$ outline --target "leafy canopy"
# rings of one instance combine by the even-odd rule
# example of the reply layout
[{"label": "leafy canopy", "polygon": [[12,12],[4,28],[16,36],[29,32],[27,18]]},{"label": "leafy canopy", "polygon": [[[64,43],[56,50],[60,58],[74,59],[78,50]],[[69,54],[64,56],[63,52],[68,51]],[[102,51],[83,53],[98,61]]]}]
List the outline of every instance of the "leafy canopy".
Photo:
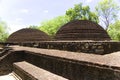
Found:
[{"label": "leafy canopy", "polygon": [[1,21],[0,24],[0,42],[5,42],[7,39],[9,34],[8,34],[7,30],[8,28],[5,22]]},{"label": "leafy canopy", "polygon": [[82,6],[81,2],[80,4],[77,4],[73,7],[75,8],[71,8],[67,10],[65,15],[56,17],[50,20],[42,22],[40,26],[37,28],[45,32],[52,37],[54,37],[59,28],[63,25],[69,22],[70,21],[78,19],[79,20],[90,20],[95,22],[98,23],[99,21],[98,17],[95,12],[91,12],[89,6]]},{"label": "leafy canopy", "polygon": [[61,26],[65,24],[69,21],[67,17],[65,16],[59,16],[57,17],[47,21],[42,22],[40,26],[37,28],[43,31],[52,37],[54,37],[56,33]]},{"label": "leafy canopy", "polygon": [[88,20],[98,23],[99,21],[97,14],[95,12],[91,12],[89,6],[82,6],[82,3],[78,4],[76,4],[75,3],[74,8],[71,8],[66,11],[66,15],[68,16],[71,21],[73,20],[77,20],[75,19],[80,20]]},{"label": "leafy canopy", "polygon": [[110,25],[107,31],[108,31],[108,33],[113,40],[115,40],[120,41],[120,19],[118,22],[117,20],[114,24],[110,24]]},{"label": "leafy canopy", "polygon": [[118,17],[118,14],[116,13],[118,13],[120,9],[117,3],[113,0],[101,0],[96,7],[96,10],[99,16],[100,16],[100,21],[101,19],[104,24],[106,28],[107,31],[107,29],[112,22],[114,22],[114,19],[115,21]]},{"label": "leafy canopy", "polygon": [[39,26],[31,25],[27,28],[35,29],[39,28],[37,27]]}]

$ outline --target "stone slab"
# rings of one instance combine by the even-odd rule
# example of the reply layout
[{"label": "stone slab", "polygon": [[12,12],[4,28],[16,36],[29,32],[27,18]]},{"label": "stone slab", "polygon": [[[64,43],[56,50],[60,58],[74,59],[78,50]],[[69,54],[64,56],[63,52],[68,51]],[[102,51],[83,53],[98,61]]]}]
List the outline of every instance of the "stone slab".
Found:
[{"label": "stone slab", "polygon": [[[69,80],[62,77],[52,73],[41,68],[35,66],[27,62],[23,61],[22,62],[18,62],[13,64],[15,68],[14,67],[14,71],[24,80],[28,80],[26,79],[33,80]],[[17,69],[19,70],[16,70]]]}]

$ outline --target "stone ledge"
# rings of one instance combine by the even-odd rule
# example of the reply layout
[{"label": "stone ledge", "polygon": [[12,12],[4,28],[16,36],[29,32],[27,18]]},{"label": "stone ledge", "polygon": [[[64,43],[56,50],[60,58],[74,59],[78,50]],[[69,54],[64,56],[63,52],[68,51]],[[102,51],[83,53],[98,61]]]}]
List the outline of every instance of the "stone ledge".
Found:
[{"label": "stone ledge", "polygon": [[[10,53],[13,54],[14,54],[12,58],[9,53],[8,57],[9,55],[9,59],[7,56],[6,62],[10,61],[9,65],[17,61],[18,62],[22,62],[17,60],[21,59],[23,60],[28,62],[36,66],[51,72],[58,75],[66,78],[72,80],[120,80],[120,52],[117,52],[105,55],[101,55],[89,54],[73,52],[63,51],[58,50],[34,48],[26,47],[15,46],[11,46],[13,52]],[[11,62],[12,59],[16,59],[15,60]],[[2,63],[5,64],[5,61]],[[9,69],[9,66],[8,67]]]},{"label": "stone ledge", "polygon": [[43,69],[37,67],[27,62],[23,61],[22,62],[18,62],[13,64],[14,70],[14,72],[18,74],[22,79],[23,80],[69,80],[62,77],[52,73]]},{"label": "stone ledge", "polygon": [[27,53],[36,55],[41,56],[45,56],[59,59],[66,60],[70,62],[77,63],[75,62],[79,63],[83,63],[81,64],[95,66],[112,69],[120,70],[120,57],[119,59],[120,55],[120,52],[111,53],[111,54],[102,55],[90,54],[80,53],[74,52],[64,51],[49,49],[42,49],[26,47],[14,46],[10,46],[12,47],[14,51],[25,51]]}]

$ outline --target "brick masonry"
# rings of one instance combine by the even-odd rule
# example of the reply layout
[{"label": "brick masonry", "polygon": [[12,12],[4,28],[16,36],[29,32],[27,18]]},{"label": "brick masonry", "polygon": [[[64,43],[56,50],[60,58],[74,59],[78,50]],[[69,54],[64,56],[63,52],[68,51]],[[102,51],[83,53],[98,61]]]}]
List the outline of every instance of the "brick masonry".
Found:
[{"label": "brick masonry", "polygon": [[5,75],[13,71],[13,65],[11,65],[15,62],[23,61],[24,57],[24,55],[22,51],[18,52],[20,51],[16,52],[15,52],[11,50],[7,51],[9,52],[5,52],[7,53],[3,55],[5,56],[0,57],[0,75]]},{"label": "brick masonry", "polygon": [[65,50],[75,52],[82,52],[86,53],[101,54],[108,54],[114,52],[120,51],[120,42],[108,41],[41,41],[43,42],[35,43],[21,43],[20,45],[24,46],[33,47],[48,49],[52,49]]},{"label": "brick masonry", "polygon": [[[88,54],[80,53],[82,54],[75,52],[61,51],[57,50],[39,49],[35,48],[23,47],[15,46],[11,48],[13,49],[12,51],[2,62],[3,67],[9,63],[9,66],[7,66],[6,71],[8,68],[9,70],[11,65],[11,69],[12,71],[12,63],[19,61],[24,60],[32,64],[49,71],[56,74],[64,77],[70,80],[120,80],[120,52],[119,52],[103,55]],[[8,63],[5,63],[5,61],[8,61]],[[2,68],[0,68],[0,71],[2,71]]]}]

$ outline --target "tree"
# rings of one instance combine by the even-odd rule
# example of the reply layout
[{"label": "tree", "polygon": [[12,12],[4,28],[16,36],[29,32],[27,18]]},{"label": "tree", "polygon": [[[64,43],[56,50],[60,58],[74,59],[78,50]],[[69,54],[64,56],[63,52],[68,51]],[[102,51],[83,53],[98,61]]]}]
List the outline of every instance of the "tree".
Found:
[{"label": "tree", "polygon": [[95,12],[91,12],[89,6],[82,6],[82,3],[78,4],[76,4],[75,3],[74,8],[71,8],[66,11],[66,15],[69,17],[70,21],[78,19],[76,20],[90,20],[95,22],[98,23],[99,21],[97,14]]},{"label": "tree", "polygon": [[50,20],[42,22],[41,24],[42,25],[37,28],[41,30],[43,31],[52,37],[54,37],[59,28],[63,25],[69,21],[69,19],[65,16],[59,16],[57,17],[56,17]]},{"label": "tree", "polygon": [[120,41],[120,19],[118,22],[117,20],[114,24],[110,24],[110,25],[107,31],[108,31],[108,33],[113,40],[117,40]]},{"label": "tree", "polygon": [[31,24],[28,28],[34,29],[38,29],[38,26],[32,25]]},{"label": "tree", "polygon": [[96,7],[96,10],[99,16],[100,16],[100,21],[101,19],[104,24],[106,28],[106,31],[108,29],[109,25],[113,22],[115,21],[113,20],[116,20],[118,16],[118,14],[117,14],[120,8],[119,7],[117,4],[118,3],[116,3],[112,0],[104,0],[100,1]]},{"label": "tree", "polygon": [[7,30],[8,28],[5,22],[1,21],[0,22],[0,42],[5,42],[7,39],[9,35]]}]

